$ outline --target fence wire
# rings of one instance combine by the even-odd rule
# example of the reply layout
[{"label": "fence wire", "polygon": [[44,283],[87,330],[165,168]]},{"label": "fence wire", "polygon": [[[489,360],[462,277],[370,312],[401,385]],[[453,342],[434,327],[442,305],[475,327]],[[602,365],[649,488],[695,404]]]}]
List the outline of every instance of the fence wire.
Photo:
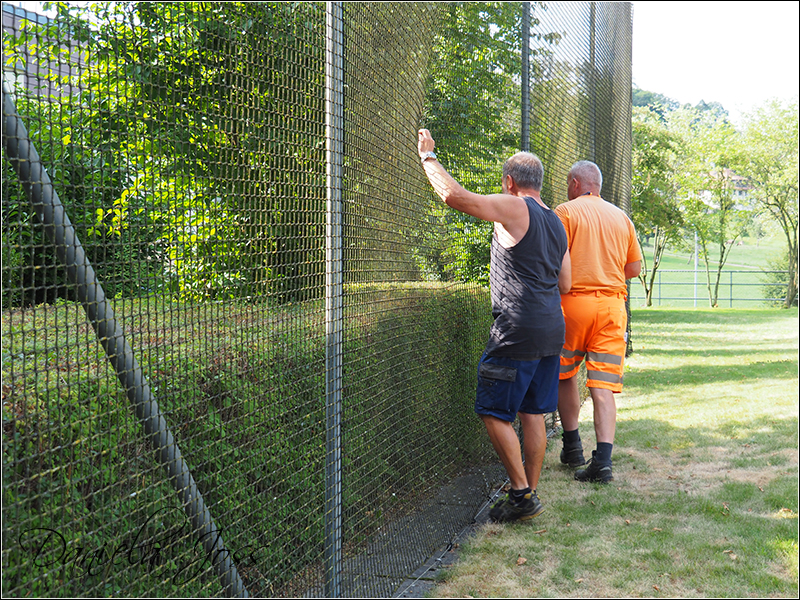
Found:
[{"label": "fence wire", "polygon": [[[566,200],[566,172],[575,160],[594,159],[604,172],[604,197],[627,210],[630,200],[630,3],[132,3],[64,3],[41,15],[3,3],[2,371],[3,425],[2,588],[4,596],[390,596],[423,562],[469,523],[504,475],[473,407],[475,372],[489,329],[488,246],[492,226],[450,211],[434,197],[416,156],[416,130],[431,128],[442,163],[468,188],[482,193],[499,192],[501,163],[520,147],[523,110],[530,124],[530,147],[546,164],[543,197],[551,206]],[[337,48],[341,77],[340,261],[330,261],[330,77],[325,48]],[[522,99],[522,10],[530,10],[530,106]],[[47,180],[75,231],[47,222]],[[27,142],[13,119],[17,114],[45,173],[24,178],[34,154],[18,155]],[[73,274],[78,241],[97,282]],[[341,307],[331,327],[330,282],[341,282]],[[330,7],[338,8],[339,43],[329,45]],[[332,378],[331,352],[341,360]],[[331,406],[331,379],[340,404]]]}]

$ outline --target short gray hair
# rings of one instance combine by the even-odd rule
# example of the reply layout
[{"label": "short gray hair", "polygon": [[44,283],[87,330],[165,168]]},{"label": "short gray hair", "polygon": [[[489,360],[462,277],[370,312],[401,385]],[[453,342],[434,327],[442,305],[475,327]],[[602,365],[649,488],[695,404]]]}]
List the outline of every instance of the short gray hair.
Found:
[{"label": "short gray hair", "polygon": [[535,155],[529,152],[518,152],[505,161],[502,172],[503,181],[510,174],[517,186],[523,189],[531,189],[535,191],[541,191],[543,181],[544,171],[542,161]]},{"label": "short gray hair", "polygon": [[575,162],[570,171],[568,177],[568,183],[574,178],[578,180],[585,185],[596,186],[599,192],[601,190],[603,181],[602,174],[598,166],[594,163],[587,160]]}]

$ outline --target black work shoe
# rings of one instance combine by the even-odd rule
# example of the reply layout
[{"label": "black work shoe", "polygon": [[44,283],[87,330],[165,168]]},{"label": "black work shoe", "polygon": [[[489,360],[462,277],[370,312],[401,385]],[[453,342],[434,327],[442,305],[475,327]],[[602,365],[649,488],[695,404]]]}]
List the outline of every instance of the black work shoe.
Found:
[{"label": "black work shoe", "polygon": [[561,463],[565,464],[572,468],[580,467],[586,464],[580,439],[576,444],[570,444],[564,443],[560,456]]},{"label": "black work shoe", "polygon": [[532,492],[525,495],[522,500],[517,503],[508,495],[496,503],[489,512],[489,516],[492,521],[501,523],[525,521],[532,519],[543,512],[544,508],[536,493]]},{"label": "black work shoe", "polygon": [[574,476],[575,480],[583,482],[607,483],[613,480],[612,470],[612,466],[611,462],[603,464],[598,463],[595,457],[596,452],[592,450],[592,458],[589,463],[587,468],[576,471]]}]

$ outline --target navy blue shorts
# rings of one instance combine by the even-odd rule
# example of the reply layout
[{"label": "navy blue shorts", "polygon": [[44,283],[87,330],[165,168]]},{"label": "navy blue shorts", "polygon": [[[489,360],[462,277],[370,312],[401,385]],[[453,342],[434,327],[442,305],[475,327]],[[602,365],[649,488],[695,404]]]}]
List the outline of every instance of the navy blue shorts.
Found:
[{"label": "navy blue shorts", "polygon": [[503,357],[488,356],[484,354],[479,365],[475,412],[480,415],[488,415],[513,423],[518,412],[529,414],[544,414],[556,412],[558,404],[558,389],[560,365],[560,354],[535,360],[516,360]]}]

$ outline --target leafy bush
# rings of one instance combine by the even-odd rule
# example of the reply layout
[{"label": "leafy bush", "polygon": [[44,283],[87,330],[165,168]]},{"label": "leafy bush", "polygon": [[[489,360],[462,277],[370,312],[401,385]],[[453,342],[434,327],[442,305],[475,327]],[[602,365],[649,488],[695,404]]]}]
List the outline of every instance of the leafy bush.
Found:
[{"label": "leafy bush", "polygon": [[[773,259],[768,261],[768,270],[773,272],[763,274],[763,281],[767,284],[762,287],[763,296],[769,304],[776,306],[785,306],[790,274],[789,271],[789,256],[784,252]],[[798,295],[796,292],[791,306],[798,306]]]}]

